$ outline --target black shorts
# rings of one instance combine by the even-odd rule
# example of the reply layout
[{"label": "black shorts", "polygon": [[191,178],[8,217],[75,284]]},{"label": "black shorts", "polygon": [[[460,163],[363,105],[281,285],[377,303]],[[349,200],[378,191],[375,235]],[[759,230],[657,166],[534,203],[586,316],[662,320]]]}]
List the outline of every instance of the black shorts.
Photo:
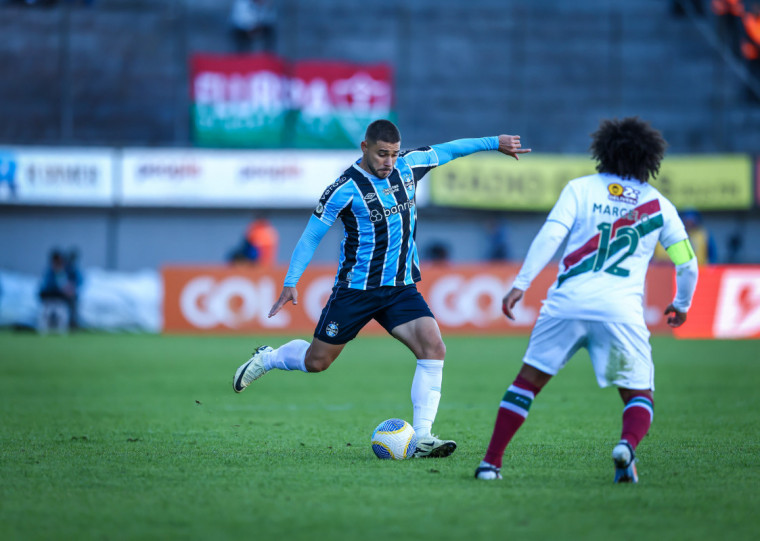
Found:
[{"label": "black shorts", "polygon": [[315,338],[334,345],[344,344],[353,339],[370,320],[375,319],[388,332],[399,325],[423,317],[434,317],[423,297],[413,284],[406,286],[390,286],[364,290],[352,289],[342,285],[335,285],[324,309],[314,333]]}]

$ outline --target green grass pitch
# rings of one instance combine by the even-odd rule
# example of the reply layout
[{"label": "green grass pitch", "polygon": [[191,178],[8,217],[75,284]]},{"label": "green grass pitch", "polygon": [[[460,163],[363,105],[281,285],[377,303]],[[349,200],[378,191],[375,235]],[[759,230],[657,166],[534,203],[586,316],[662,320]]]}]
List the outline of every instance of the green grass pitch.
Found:
[{"label": "green grass pitch", "polygon": [[415,364],[407,350],[389,337],[358,337],[327,372],[314,374],[271,372],[239,396],[230,389],[233,372],[257,344],[281,345],[286,337],[214,337],[87,334],[45,337],[0,332],[0,540],[127,539],[239,540],[504,539],[694,540],[757,539],[760,522],[760,391],[760,341],[681,341],[658,336],[652,339],[656,370],[655,424],[638,449],[640,484],[614,486],[610,452],[619,435],[622,405],[614,389],[598,389],[585,351],[578,354],[535,400],[528,420],[507,449],[502,482],[476,482],[472,476],[488,442],[499,401],[517,372],[527,337],[446,337],[448,349],[441,404],[434,431],[460,444],[450,458],[394,462],[375,459],[368,440],[377,423],[392,416],[411,420],[410,386]]}]

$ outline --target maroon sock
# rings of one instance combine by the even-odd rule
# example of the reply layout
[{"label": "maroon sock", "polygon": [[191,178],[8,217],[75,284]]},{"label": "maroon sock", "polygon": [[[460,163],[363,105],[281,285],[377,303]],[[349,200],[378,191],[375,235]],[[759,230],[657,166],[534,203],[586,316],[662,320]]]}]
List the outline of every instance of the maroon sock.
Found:
[{"label": "maroon sock", "polygon": [[646,395],[642,394],[636,395],[627,402],[624,408],[622,419],[623,424],[621,438],[627,440],[634,450],[649,430],[653,417],[653,401]]},{"label": "maroon sock", "polygon": [[518,376],[509,388],[501,401],[497,415],[494,429],[484,460],[500,469],[504,452],[509,442],[525,420],[533,400],[541,389],[523,378]]}]

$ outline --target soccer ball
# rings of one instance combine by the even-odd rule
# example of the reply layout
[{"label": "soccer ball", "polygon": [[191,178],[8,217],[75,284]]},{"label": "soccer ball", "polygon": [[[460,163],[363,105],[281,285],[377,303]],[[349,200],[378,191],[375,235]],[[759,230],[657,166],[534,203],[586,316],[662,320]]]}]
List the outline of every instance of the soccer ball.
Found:
[{"label": "soccer ball", "polygon": [[373,451],[378,458],[400,460],[411,458],[416,450],[417,442],[416,434],[412,426],[407,422],[402,419],[393,418],[386,420],[379,424],[372,434],[371,442]]}]

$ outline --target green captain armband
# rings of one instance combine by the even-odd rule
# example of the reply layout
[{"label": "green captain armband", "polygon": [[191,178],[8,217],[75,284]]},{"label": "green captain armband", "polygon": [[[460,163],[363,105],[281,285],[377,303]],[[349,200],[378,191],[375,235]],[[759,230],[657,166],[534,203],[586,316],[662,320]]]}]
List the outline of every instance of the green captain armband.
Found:
[{"label": "green captain armband", "polygon": [[696,256],[691,245],[689,239],[685,239],[685,240],[675,243],[667,248],[667,252],[671,260],[677,266],[686,263]]}]

